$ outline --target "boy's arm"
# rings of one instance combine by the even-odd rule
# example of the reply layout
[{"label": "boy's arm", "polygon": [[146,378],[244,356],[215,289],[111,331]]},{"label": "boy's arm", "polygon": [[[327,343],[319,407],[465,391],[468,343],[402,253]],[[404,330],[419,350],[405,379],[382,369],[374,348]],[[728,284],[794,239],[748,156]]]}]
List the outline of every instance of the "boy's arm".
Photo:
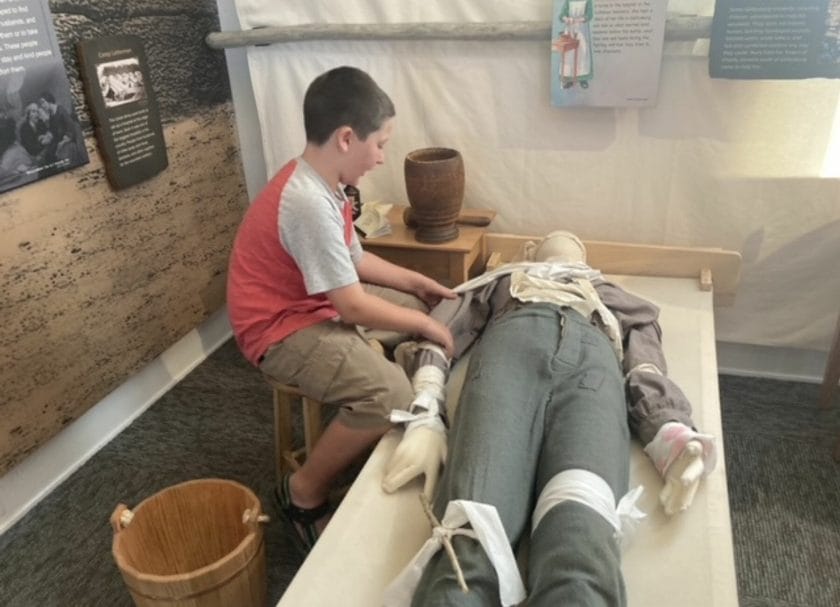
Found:
[{"label": "boy's arm", "polygon": [[360,283],[356,282],[349,285],[328,291],[324,293],[333,305],[343,321],[350,324],[356,324],[375,329],[391,330],[418,335],[441,346],[449,357],[453,352],[453,341],[450,331],[441,323],[425,313],[391,303],[375,295],[365,292]]},{"label": "boy's arm", "polygon": [[364,251],[361,259],[356,265],[356,269],[361,281],[393,288],[398,290],[415,294],[432,308],[442,299],[453,299],[457,296],[453,291],[434,280],[424,275],[389,262],[370,252]]}]

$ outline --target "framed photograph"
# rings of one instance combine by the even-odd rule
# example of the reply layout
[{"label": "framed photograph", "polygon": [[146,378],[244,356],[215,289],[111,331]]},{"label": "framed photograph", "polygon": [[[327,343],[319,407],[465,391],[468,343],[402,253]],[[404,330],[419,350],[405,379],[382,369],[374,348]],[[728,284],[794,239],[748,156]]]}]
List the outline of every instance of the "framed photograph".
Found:
[{"label": "framed photograph", "polygon": [[166,168],[168,161],[159,112],[150,78],[146,56],[141,39],[130,34],[79,41],[78,52],[86,97],[90,107],[96,135],[109,181],[114,189],[122,189],[151,178]]},{"label": "framed photograph", "polygon": [[69,83],[55,35],[47,0],[22,0],[12,5],[4,5],[3,44],[0,50],[0,169],[0,192],[4,192],[85,164],[89,161],[82,132],[72,100]]}]

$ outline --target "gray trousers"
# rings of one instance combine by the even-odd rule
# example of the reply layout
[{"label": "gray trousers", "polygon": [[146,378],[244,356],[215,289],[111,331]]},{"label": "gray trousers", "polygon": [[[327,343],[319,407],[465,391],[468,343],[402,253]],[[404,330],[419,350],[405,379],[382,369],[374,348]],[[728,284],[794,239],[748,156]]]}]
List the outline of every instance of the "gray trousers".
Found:
[{"label": "gray trousers", "polygon": [[[480,341],[475,345],[449,438],[449,454],[434,503],[435,514],[441,518],[450,499],[467,499],[496,506],[511,545],[515,545],[530,528],[530,516],[540,491],[553,476],[567,469],[584,469],[604,478],[618,500],[627,492],[629,469],[629,436],[623,379],[617,359],[606,337],[576,312],[546,304],[526,304],[505,313],[489,323]],[[613,606],[626,604],[618,547],[612,526],[593,510],[581,504],[567,501],[554,506],[543,518],[529,541],[527,582],[529,606]],[[471,592],[463,594],[445,551],[438,551],[425,570],[411,605],[449,605],[485,607],[500,604],[497,577],[479,542],[459,535],[452,540]]]}]

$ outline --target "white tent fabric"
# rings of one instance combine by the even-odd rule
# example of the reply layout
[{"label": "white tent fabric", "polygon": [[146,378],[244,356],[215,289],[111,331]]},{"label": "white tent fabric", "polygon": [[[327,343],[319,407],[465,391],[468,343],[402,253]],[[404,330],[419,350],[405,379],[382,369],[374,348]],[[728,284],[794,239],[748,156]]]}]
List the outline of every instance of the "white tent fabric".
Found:
[{"label": "white tent fabric", "polygon": [[[840,172],[840,84],[835,80],[739,81],[709,79],[706,55],[693,53],[693,44],[666,43],[657,105],[640,109],[552,108],[549,97],[550,45],[547,41],[310,41],[249,48],[248,58],[269,176],[304,148],[301,103],[307,84],[322,71],[340,65],[353,65],[368,71],[395,102],[398,117],[385,164],[366,176],[360,186],[364,200],[405,201],[403,158],[410,150],[431,145],[453,147],[464,155],[467,180],[464,206],[497,210],[493,231],[541,234],[553,229],[569,229],[585,239],[693,246],[717,246],[742,252],[744,263],[736,304],[716,311],[718,340],[740,343],[827,350],[840,303]],[[235,0],[242,28],[317,23],[551,21],[550,0],[348,0],[339,3],[326,0]],[[712,14],[706,0],[671,1],[671,12]]]}]

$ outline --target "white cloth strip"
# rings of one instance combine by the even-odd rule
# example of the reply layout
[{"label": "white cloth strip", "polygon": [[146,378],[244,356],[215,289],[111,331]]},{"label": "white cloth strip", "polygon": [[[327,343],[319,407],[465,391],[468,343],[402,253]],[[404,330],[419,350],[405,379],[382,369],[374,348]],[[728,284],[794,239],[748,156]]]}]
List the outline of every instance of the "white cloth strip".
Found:
[{"label": "white cloth strip", "polygon": [[621,328],[614,314],[604,305],[590,280],[577,278],[562,280],[549,279],[517,270],[511,274],[510,295],[521,302],[543,302],[573,309],[589,320],[596,314],[600,317],[603,331],[609,339],[619,361],[623,360],[623,349]]},{"label": "white cloth strip", "polygon": [[664,374],[655,364],[648,362],[637,365],[633,367],[625,374],[625,378],[628,378],[632,374],[636,372],[647,372],[663,376]]},{"label": "white cloth strip", "polygon": [[645,446],[644,450],[651,459],[659,472],[664,477],[669,467],[681,454],[689,441],[695,440],[702,444],[703,452],[704,477],[713,471],[716,465],[715,436],[708,434],[702,434],[679,422],[667,422],[659,430],[652,441]]},{"label": "white cloth strip", "polygon": [[[462,535],[474,538],[480,543],[494,567],[498,577],[501,603],[505,607],[516,605],[525,599],[526,593],[514,556],[495,506],[464,500],[453,500],[448,504],[440,526],[433,529],[432,535],[421,548],[412,560],[384,590],[383,599],[383,607],[408,607],[424,568],[435,553],[442,548],[444,537]],[[469,523],[473,529],[461,529]]]},{"label": "white cloth strip", "polygon": [[446,377],[444,370],[434,365],[422,365],[415,373],[412,379],[412,386],[416,394],[425,393],[429,394],[436,398],[443,400]]},{"label": "white cloth strip", "polygon": [[423,426],[428,427],[446,434],[446,428],[440,415],[423,410],[418,413],[414,413],[402,410],[392,410],[388,417],[389,421],[395,424],[406,424],[406,429]]},{"label": "white cloth strip", "polygon": [[499,277],[511,274],[515,271],[522,271],[532,276],[549,280],[572,279],[580,279],[593,280],[602,276],[601,272],[593,269],[582,263],[568,263],[523,261],[504,264],[499,267],[460,284],[453,289],[456,293],[460,293],[481,287],[495,280]]},{"label": "white cloth strip", "polygon": [[532,518],[532,535],[542,519],[551,508],[564,501],[575,501],[592,509],[606,520],[616,530],[616,537],[620,540],[628,536],[647,515],[636,507],[636,503],[643,491],[643,487],[639,486],[628,492],[615,506],[615,498],[611,489],[604,479],[589,471],[580,469],[570,469],[559,473],[550,479],[543,489],[537,501]]}]

